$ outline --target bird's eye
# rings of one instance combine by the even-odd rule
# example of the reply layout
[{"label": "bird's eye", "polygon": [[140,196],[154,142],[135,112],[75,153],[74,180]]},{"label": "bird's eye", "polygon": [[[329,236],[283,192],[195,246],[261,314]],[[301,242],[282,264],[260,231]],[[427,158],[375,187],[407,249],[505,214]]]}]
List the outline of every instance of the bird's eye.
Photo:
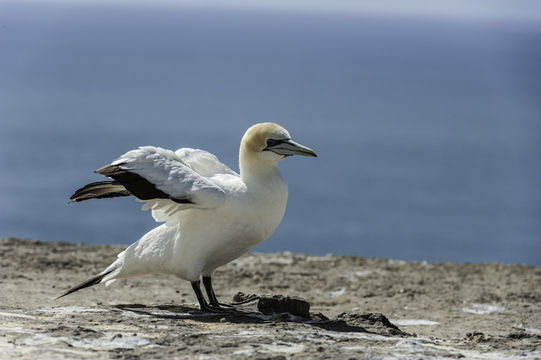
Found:
[{"label": "bird's eye", "polygon": [[267,145],[267,147],[272,147],[277,145],[285,141],[286,140],[279,139],[281,140],[271,139],[267,139],[266,143]]}]

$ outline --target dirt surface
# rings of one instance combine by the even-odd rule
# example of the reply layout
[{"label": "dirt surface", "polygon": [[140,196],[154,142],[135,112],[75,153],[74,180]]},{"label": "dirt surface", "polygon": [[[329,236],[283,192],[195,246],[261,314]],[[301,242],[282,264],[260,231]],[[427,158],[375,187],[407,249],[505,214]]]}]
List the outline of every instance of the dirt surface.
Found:
[{"label": "dirt surface", "polygon": [[0,240],[0,358],[49,359],[79,358],[134,359],[140,358],[217,359],[343,359],[406,358],[530,359],[541,358],[541,268],[523,265],[431,263],[339,256],[316,256],[285,253],[246,255],[218,270],[213,279],[218,298],[229,303],[239,290],[248,294],[296,296],[310,302],[310,318],[285,313],[264,315],[258,311],[257,302],[242,306],[239,312],[228,314],[206,314],[199,312],[190,284],[171,276],[143,277],[119,281],[108,288],[100,284],[55,301],[63,291],[97,273],[113,261],[124,246],[94,246],[36,242],[9,238]]}]

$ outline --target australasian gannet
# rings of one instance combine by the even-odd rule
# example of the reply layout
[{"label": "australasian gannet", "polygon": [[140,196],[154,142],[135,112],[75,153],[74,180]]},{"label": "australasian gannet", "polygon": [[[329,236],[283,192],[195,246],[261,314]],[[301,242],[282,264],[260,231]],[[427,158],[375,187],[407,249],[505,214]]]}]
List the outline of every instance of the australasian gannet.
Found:
[{"label": "australasian gannet", "polygon": [[[133,196],[144,202],[143,210],[151,209],[155,221],[165,223],[150,231],[118,255],[117,260],[100,273],[64,293],[61,297],[87,287],[101,283],[109,285],[117,279],[153,273],[168,273],[191,282],[202,311],[223,311],[213,291],[211,277],[215,269],[235,259],[269,237],[280,223],[285,211],[288,195],[287,185],[276,166],[279,161],[290,155],[316,156],[315,152],[309,148],[292,141],[287,130],[275,123],[260,123],[249,128],[242,138],[239,153],[239,175],[221,162],[213,154],[199,149],[183,148],[173,151],[151,146],[145,146],[128,152],[95,172],[114,179],[110,181],[93,182],[76,191],[71,198],[71,203],[89,199],[125,196]],[[208,296],[208,303],[200,289],[200,276]]]}]

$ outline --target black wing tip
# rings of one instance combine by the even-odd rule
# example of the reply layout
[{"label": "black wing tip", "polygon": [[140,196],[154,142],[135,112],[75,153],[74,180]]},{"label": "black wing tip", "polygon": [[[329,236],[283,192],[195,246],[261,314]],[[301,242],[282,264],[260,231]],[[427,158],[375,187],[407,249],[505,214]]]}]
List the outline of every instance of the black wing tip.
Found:
[{"label": "black wing tip", "polygon": [[130,191],[124,190],[120,191],[113,192],[97,195],[93,194],[89,194],[84,196],[70,198],[69,204],[71,204],[87,200],[94,199],[101,199],[119,197],[125,197],[133,195],[129,192]]},{"label": "black wing tip", "polygon": [[126,171],[119,167],[120,164],[115,165],[111,164],[108,164],[94,171],[94,172],[108,177],[112,177],[119,174],[121,175]]},{"label": "black wing tip", "polygon": [[69,203],[71,204],[82,201],[90,199],[110,198],[115,197],[129,196],[132,194],[127,190],[118,182],[109,180],[110,181],[101,181],[90,183],[78,189],[71,195]]},{"label": "black wing tip", "polygon": [[[122,168],[120,164],[108,164],[96,170],[94,172],[114,179],[116,183],[124,186],[126,192],[122,191],[113,196],[127,196],[132,195],[141,200],[164,199],[169,199],[180,204],[193,204],[194,202],[189,197],[177,198],[161,190],[153,183],[137,173]],[[74,196],[78,194],[80,190],[84,190],[86,188],[82,188],[75,193]],[[86,200],[86,198],[81,197],[79,201]],[[94,196],[91,198],[99,198],[98,196]],[[105,197],[114,197],[112,196],[102,196]]]}]

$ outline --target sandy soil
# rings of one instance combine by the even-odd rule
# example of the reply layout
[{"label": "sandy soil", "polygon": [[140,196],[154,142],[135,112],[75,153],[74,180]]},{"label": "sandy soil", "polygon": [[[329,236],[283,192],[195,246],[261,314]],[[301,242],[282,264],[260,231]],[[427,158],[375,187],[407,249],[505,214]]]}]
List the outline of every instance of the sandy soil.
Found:
[{"label": "sandy soil", "polygon": [[541,268],[522,265],[431,263],[339,256],[315,256],[284,253],[268,254],[249,254],[218,270],[213,279],[218,298],[228,303],[238,291],[251,294],[279,294],[297,296],[309,300],[311,317],[307,319],[286,314],[264,315],[258,312],[256,303],[244,306],[242,312],[233,314],[201,314],[189,283],[170,276],[145,277],[120,281],[108,288],[99,285],[54,301],[62,292],[98,272],[115,259],[122,246],[94,246],[36,242],[10,238],[0,240],[0,358],[90,358],[134,359],[141,358],[259,359],[402,358],[541,359]]}]

